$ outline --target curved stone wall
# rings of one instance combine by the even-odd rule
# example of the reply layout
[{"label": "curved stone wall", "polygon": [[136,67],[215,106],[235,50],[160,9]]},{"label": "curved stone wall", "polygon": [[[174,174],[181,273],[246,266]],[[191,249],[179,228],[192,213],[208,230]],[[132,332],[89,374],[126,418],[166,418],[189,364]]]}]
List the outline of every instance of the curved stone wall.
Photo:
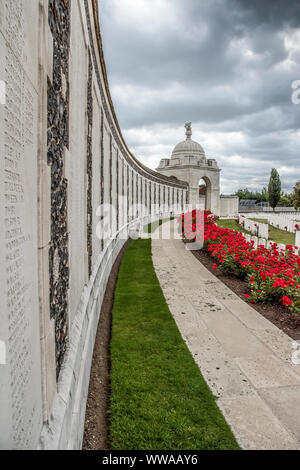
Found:
[{"label": "curved stone wall", "polygon": [[0,0],[0,180],[1,202],[0,256],[1,296],[0,335],[0,448],[14,449],[80,449],[81,445],[92,355],[103,295],[111,268],[131,229],[156,219],[164,212],[179,212],[187,199],[187,183],[172,180],[145,167],[128,150],[118,125],[109,91],[101,43],[97,0]]}]

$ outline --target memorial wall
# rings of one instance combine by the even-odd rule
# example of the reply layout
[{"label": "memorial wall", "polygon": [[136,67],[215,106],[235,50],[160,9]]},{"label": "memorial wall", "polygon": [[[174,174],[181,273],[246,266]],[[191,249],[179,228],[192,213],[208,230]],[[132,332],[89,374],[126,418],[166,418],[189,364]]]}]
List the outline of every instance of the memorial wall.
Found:
[{"label": "memorial wall", "polygon": [[97,0],[0,0],[0,196],[1,200],[0,257],[1,312],[0,319],[0,449],[77,449],[81,447],[92,354],[102,301],[111,268],[132,227],[157,219],[162,212],[179,210],[187,200],[188,188],[186,183],[172,180],[145,167],[130,153],[122,137],[114,111],[108,87],[100,35],[98,4]]}]

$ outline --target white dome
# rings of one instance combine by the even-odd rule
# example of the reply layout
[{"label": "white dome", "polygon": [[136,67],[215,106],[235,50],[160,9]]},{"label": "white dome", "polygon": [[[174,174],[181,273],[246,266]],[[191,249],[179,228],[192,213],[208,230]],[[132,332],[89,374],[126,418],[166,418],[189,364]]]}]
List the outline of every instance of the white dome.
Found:
[{"label": "white dome", "polygon": [[205,153],[203,148],[202,147],[199,143],[192,140],[191,139],[192,132],[191,129],[191,123],[187,123],[185,126],[187,130],[186,135],[186,140],[181,142],[176,145],[172,153],[172,157],[170,158],[187,157],[192,156],[200,158],[205,157]]},{"label": "white dome", "polygon": [[205,156],[205,154],[204,150],[200,144],[192,140],[186,140],[177,144],[174,149],[172,153],[172,158],[175,158],[185,156],[194,156],[201,157]]}]

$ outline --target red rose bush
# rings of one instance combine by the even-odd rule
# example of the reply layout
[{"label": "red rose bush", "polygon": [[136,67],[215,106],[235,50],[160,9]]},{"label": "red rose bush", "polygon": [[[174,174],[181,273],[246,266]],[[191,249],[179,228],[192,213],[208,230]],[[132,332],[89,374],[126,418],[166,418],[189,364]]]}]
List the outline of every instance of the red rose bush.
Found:
[{"label": "red rose bush", "polygon": [[295,254],[295,247],[287,245],[285,251],[279,249],[276,243],[271,244],[270,249],[260,245],[255,250],[253,242],[247,242],[243,234],[231,229],[219,227],[215,222],[217,218],[208,211],[191,211],[179,217],[182,236],[185,241],[196,241],[205,235],[203,248],[210,253],[215,260],[214,270],[218,267],[225,272],[246,280],[249,286],[249,293],[245,297],[250,303],[263,302],[276,302],[286,307],[293,313],[300,314],[300,257]]}]

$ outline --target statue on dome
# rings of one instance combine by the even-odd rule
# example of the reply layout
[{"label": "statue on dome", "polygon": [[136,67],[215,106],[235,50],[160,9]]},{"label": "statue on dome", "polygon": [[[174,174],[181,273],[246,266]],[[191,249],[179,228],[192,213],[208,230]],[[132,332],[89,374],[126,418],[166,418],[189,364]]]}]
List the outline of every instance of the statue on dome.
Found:
[{"label": "statue on dome", "polygon": [[187,140],[191,140],[192,132],[192,127],[191,129],[192,122],[188,122],[185,124],[186,132],[186,138]]}]

